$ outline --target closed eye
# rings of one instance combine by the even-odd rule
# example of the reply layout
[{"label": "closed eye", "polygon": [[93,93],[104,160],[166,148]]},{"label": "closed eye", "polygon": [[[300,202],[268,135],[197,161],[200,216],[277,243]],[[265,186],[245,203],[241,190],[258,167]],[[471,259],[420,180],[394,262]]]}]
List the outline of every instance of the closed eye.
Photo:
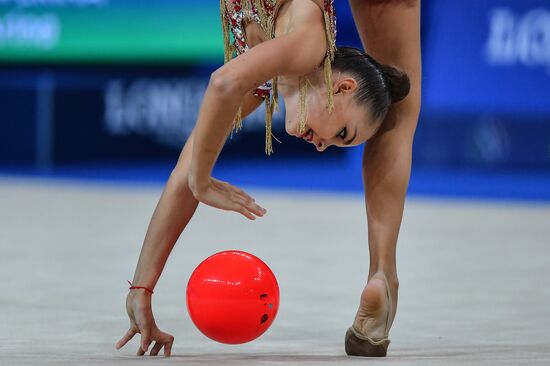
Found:
[{"label": "closed eye", "polygon": [[345,126],[340,133],[339,132],[338,137],[344,140],[346,136],[347,132],[347,130]]},{"label": "closed eye", "polygon": [[357,136],[357,127],[356,126],[355,131],[354,135],[347,141],[344,141],[343,145],[349,145],[354,141]]}]

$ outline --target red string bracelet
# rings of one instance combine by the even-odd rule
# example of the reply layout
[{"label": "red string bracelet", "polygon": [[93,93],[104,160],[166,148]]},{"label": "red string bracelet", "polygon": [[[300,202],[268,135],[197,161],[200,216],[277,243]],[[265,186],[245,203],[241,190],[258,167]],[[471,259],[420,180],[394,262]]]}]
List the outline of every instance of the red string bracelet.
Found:
[{"label": "red string bracelet", "polygon": [[129,280],[127,281],[130,285],[129,289],[143,289],[151,293],[151,294],[155,294],[154,293],[151,289],[145,287],[139,286],[133,286],[131,282]]}]

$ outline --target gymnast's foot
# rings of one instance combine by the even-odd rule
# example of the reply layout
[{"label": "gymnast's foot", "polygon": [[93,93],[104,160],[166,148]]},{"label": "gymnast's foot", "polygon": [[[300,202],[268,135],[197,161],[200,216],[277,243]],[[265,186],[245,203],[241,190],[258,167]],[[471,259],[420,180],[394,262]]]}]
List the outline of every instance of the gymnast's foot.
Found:
[{"label": "gymnast's foot", "polygon": [[392,309],[393,307],[389,284],[385,276],[382,272],[376,272],[368,282],[362,293],[359,307],[353,325],[348,329],[345,339],[345,347],[347,355],[370,357],[385,357],[389,343],[388,335],[393,315]]}]

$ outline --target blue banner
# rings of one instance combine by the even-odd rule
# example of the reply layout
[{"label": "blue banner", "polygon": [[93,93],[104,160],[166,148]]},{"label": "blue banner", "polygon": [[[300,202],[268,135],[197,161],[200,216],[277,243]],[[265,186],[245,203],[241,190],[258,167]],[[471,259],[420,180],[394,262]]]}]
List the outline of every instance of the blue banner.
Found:
[{"label": "blue banner", "polygon": [[550,113],[550,2],[546,0],[508,0],[490,1],[468,0],[461,1],[449,0],[438,0],[427,3],[423,35],[424,97],[423,105],[431,110],[444,111],[460,111],[533,114]]}]

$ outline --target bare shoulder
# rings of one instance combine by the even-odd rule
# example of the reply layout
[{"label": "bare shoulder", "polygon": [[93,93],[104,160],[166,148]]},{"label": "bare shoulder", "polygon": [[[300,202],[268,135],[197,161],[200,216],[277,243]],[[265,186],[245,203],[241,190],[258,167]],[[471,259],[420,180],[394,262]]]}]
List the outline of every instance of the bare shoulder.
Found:
[{"label": "bare shoulder", "polygon": [[278,34],[273,38],[260,43],[229,61],[216,71],[217,77],[222,80],[228,80],[227,85],[233,85],[240,91],[246,92],[254,89],[266,81],[278,76],[301,76],[309,73],[321,65],[327,52],[327,41],[325,33],[324,16],[320,7],[311,0],[288,0],[288,7],[284,9],[280,8],[279,12],[281,17],[288,17],[288,21],[292,23],[290,31]]},{"label": "bare shoulder", "polygon": [[314,0],[286,0],[281,6],[277,16],[275,32],[276,36],[300,29],[308,29],[313,31],[324,32],[324,17],[321,9]]}]

